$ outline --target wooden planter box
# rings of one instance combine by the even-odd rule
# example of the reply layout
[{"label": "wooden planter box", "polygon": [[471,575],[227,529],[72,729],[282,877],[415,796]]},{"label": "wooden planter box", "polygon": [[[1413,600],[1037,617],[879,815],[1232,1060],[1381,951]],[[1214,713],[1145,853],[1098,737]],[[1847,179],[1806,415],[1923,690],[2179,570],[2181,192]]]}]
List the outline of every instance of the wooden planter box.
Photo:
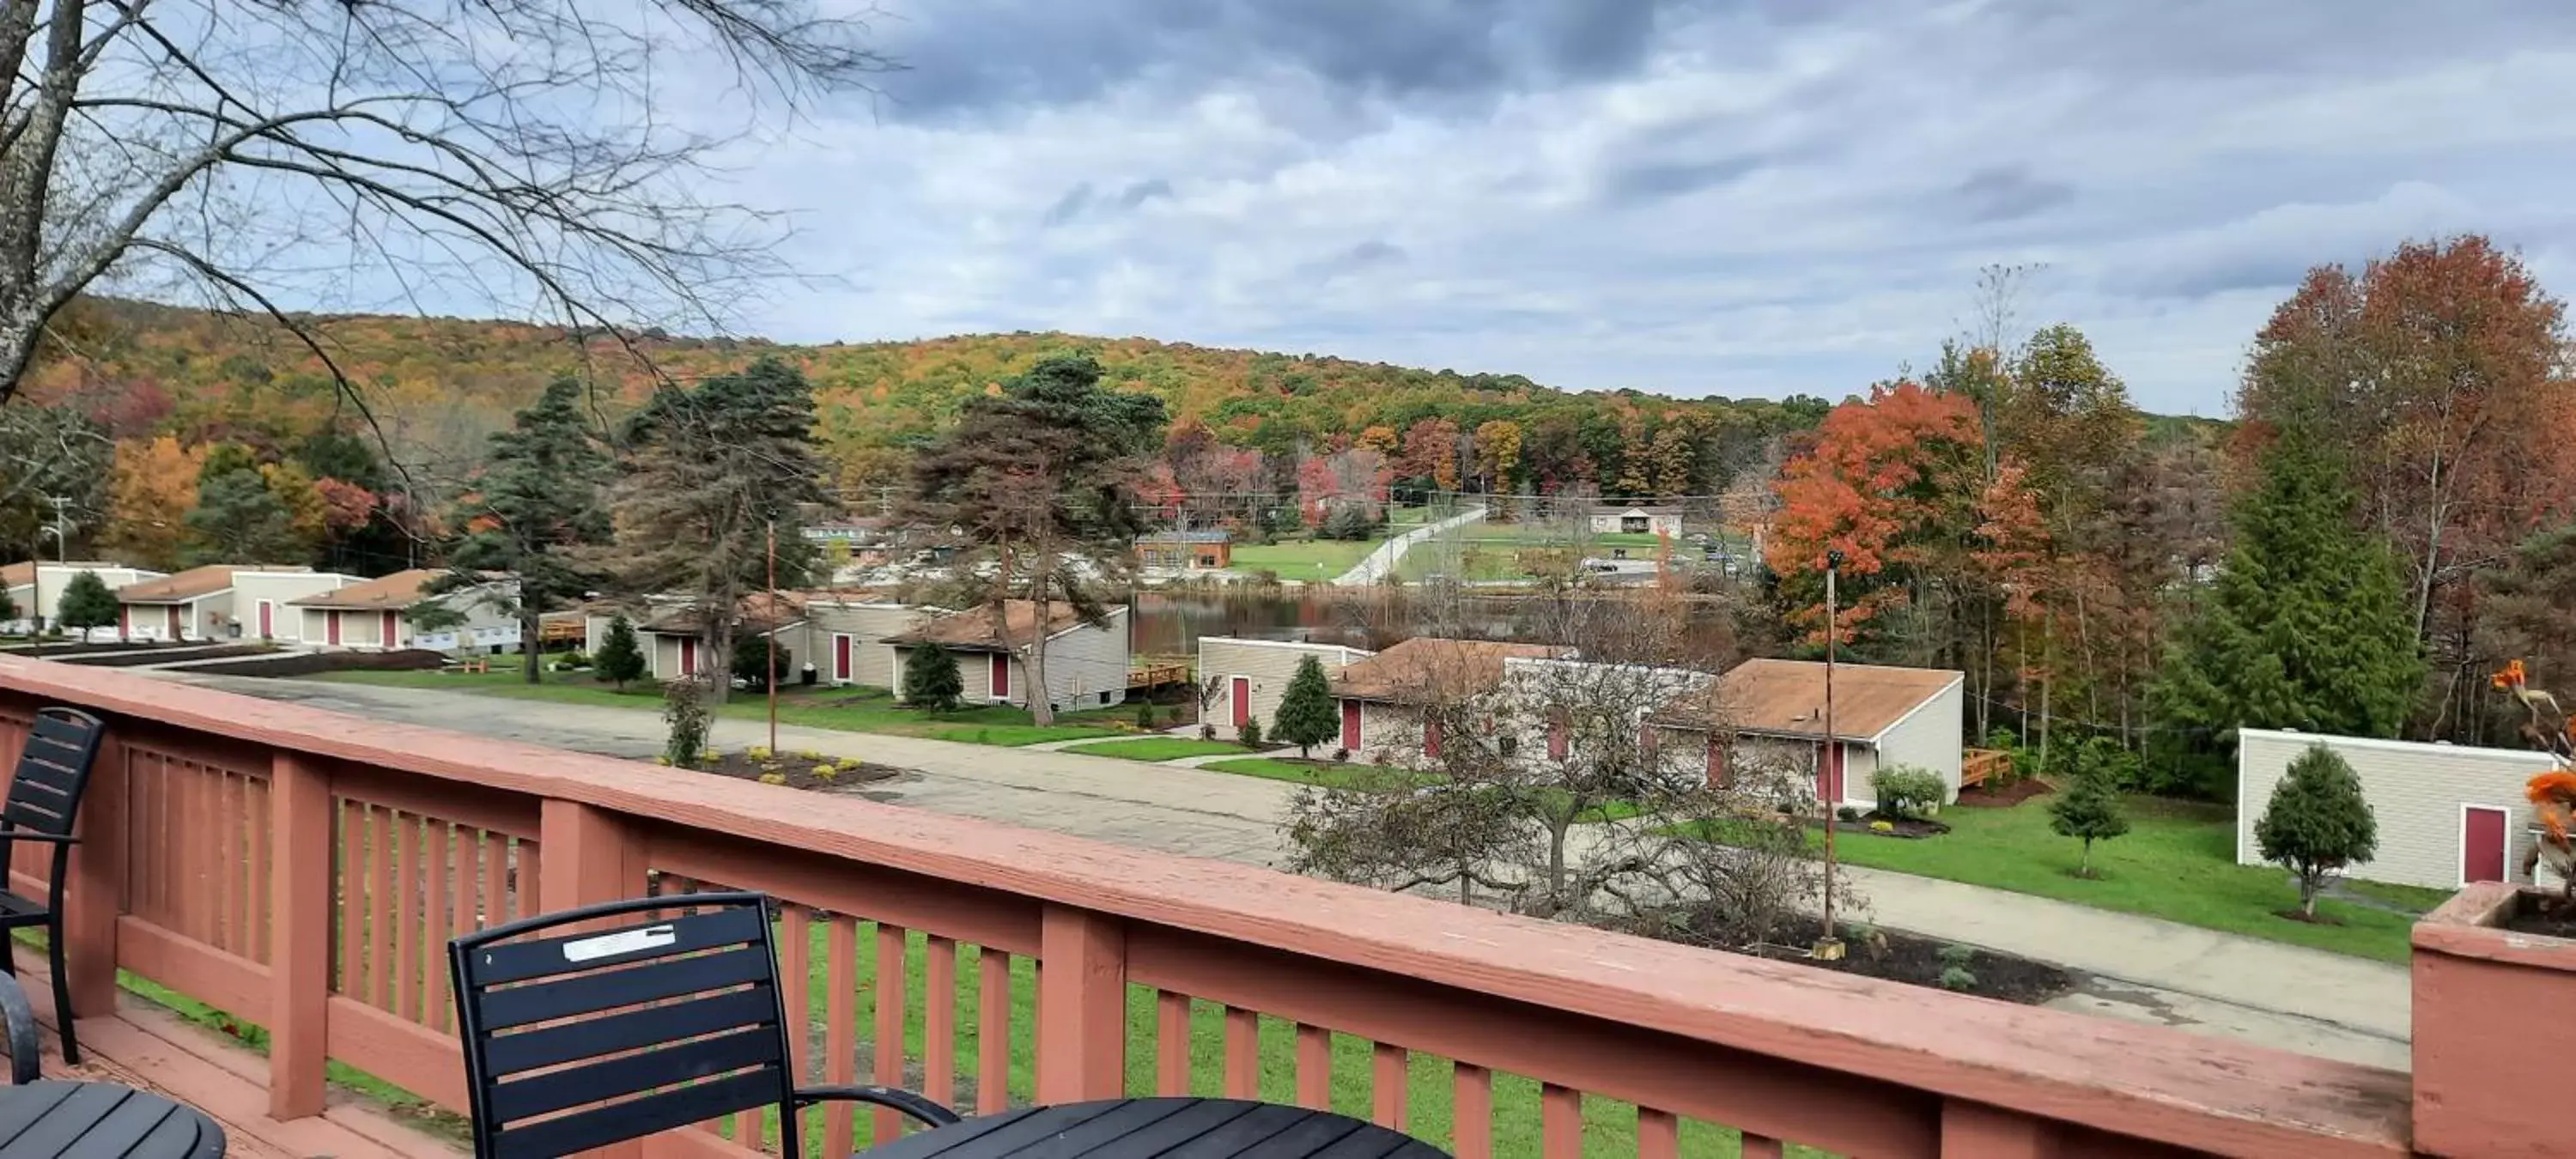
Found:
[{"label": "wooden planter box", "polygon": [[2422,1154],[2441,1156],[2535,1156],[2568,1154],[2565,1028],[2576,1024],[2576,940],[2508,931],[2502,925],[2549,894],[2508,883],[2480,883],[2469,886],[2414,926],[2412,933],[2413,1116],[2414,1146]]}]

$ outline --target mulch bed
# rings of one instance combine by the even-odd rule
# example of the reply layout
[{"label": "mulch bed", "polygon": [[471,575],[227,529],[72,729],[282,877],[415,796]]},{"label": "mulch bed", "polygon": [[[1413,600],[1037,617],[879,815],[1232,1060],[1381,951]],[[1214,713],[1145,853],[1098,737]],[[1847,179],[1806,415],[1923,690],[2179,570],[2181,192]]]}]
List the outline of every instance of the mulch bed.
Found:
[{"label": "mulch bed", "polygon": [[[759,781],[766,777],[784,777],[783,781],[765,781],[805,790],[832,790],[883,780],[911,770],[839,757],[826,757],[819,760],[791,753],[756,761],[743,752],[725,753],[719,763],[699,767],[697,771],[741,779]],[[813,770],[826,760],[838,770],[830,777],[818,776]]]},{"label": "mulch bed", "polygon": [[1964,807],[1979,808],[2010,807],[2053,791],[2049,785],[2035,777],[2022,779],[1999,789],[1986,786],[1978,786],[1962,790],[1955,804]]},{"label": "mulch bed", "polygon": [[2576,939],[2576,905],[2561,900],[2555,890],[2539,895],[2525,893],[2520,896],[2511,915],[2504,921],[2503,928],[2515,932],[2570,939]]},{"label": "mulch bed", "polygon": [[78,654],[62,658],[64,663],[95,667],[126,667],[194,660],[214,660],[232,657],[259,656],[269,651],[266,646],[254,643],[240,644],[162,646],[113,652]]},{"label": "mulch bed", "polygon": [[379,671],[436,670],[448,664],[448,656],[435,650],[405,649],[388,652],[345,652],[284,654],[224,663],[213,663],[192,667],[187,671],[211,674],[269,677],[295,677],[338,671]]},{"label": "mulch bed", "polygon": [[[1915,839],[1946,834],[1952,830],[1947,824],[1934,820],[1890,817],[1871,811],[1856,821],[1835,820],[1834,827],[1838,832],[1868,837],[1889,837]],[[1883,832],[1872,828],[1872,822],[1884,821],[1892,827]],[[1819,823],[1811,820],[1810,825]]]},{"label": "mulch bed", "polygon": [[[1820,961],[1806,957],[1802,948],[1811,944],[1821,930],[1821,922],[1804,919],[1776,935],[1782,944],[1756,955],[1842,972],[1937,989],[1947,966],[1940,953],[1948,943],[1894,931],[1871,930],[1868,940],[1857,937],[1850,926],[1838,923],[1847,951],[1841,961]],[[2022,1004],[2041,1004],[2071,990],[2074,982],[2067,972],[2050,965],[1978,948],[1966,967],[1975,977],[1974,985],[1957,992]]]}]

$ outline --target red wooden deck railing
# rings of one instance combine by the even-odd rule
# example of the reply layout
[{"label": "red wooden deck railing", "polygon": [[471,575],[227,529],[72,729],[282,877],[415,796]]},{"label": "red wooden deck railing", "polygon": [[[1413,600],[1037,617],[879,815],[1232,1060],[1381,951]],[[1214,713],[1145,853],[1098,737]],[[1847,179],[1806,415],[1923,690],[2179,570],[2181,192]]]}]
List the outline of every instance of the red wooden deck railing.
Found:
[{"label": "red wooden deck railing", "polygon": [[[1150,1091],[1249,1094],[1334,1106],[1421,1134],[1469,1159],[1502,1153],[1663,1158],[1783,1152],[1783,1142],[1854,1156],[2405,1155],[2406,1077],[2172,1031],[1976,999],[961,818],[369,720],[95,669],[0,657],[0,757],[12,757],[33,708],[59,702],[101,713],[113,726],[83,818],[72,896],[70,964],[84,1011],[111,1009],[114,963],[270,1031],[272,1112],[282,1118],[320,1110],[328,1058],[454,1107],[463,1097],[439,945],[453,933],[543,909],[699,886],[760,889],[782,898],[786,1000],[813,1013],[800,1060],[819,1079],[899,1082],[979,1108]],[[735,1156],[763,1127],[751,1119],[651,1139],[643,1155]],[[833,1117],[819,1133],[828,1154],[896,1129],[888,1119]],[[22,856],[21,884],[45,868]]]}]

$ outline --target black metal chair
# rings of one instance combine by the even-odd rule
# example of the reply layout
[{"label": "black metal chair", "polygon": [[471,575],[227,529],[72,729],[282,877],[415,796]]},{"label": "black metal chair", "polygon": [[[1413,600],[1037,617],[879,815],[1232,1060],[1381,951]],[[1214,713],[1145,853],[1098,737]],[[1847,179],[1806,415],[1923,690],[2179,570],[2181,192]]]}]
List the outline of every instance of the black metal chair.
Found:
[{"label": "black metal chair", "polygon": [[[889,1107],[935,1127],[960,1121],[952,1110],[913,1092],[878,1086],[799,1087],[789,1065],[789,1035],[804,1033],[804,1017],[787,1018],[781,995],[766,896],[735,892],[633,899],[533,917],[457,938],[449,946],[478,1159],[548,1159],[756,1108],[778,1108],[783,1156],[804,1156],[798,1110],[819,1101],[847,1100]],[[548,937],[546,930],[640,913],[685,910],[680,917]]]},{"label": "black metal chair", "polygon": [[[46,932],[58,1026],[66,1062],[79,1063],[65,956],[64,911],[74,827],[105,728],[100,719],[72,708],[49,707],[38,710],[0,813],[0,886],[5,886],[5,871],[18,841],[42,842],[54,848],[46,900],[41,903],[0,887],[0,937],[15,929],[42,926]],[[15,975],[14,954],[0,951],[0,971]]]}]

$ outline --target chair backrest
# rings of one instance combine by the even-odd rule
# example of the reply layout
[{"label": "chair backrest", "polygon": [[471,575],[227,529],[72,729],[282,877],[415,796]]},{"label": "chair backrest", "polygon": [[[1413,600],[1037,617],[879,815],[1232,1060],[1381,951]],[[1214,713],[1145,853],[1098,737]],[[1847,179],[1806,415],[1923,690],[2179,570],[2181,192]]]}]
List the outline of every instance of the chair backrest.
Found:
[{"label": "chair backrest", "polygon": [[6,831],[21,827],[48,835],[71,836],[105,728],[100,720],[87,713],[64,707],[49,707],[38,710],[0,812],[0,839],[5,839]]},{"label": "chair backrest", "polygon": [[[457,938],[450,943],[450,961],[466,1063],[476,1152],[481,1159],[549,1159],[758,1107],[779,1106],[784,1155],[803,1155],[790,1099],[794,1090],[766,897],[753,893],[710,893],[634,899],[530,918]],[[616,925],[603,919],[683,910],[683,916]],[[545,932],[592,922],[578,933]]]}]

